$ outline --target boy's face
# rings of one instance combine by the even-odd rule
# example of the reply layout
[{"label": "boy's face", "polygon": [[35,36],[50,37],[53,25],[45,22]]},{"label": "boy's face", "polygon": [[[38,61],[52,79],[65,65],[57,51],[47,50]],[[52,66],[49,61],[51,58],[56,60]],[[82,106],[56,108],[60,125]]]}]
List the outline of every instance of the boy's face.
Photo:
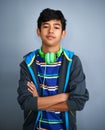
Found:
[{"label": "boy's face", "polygon": [[51,21],[43,22],[43,24],[42,22],[41,29],[37,29],[37,34],[41,37],[42,41],[42,45],[45,45],[50,47],[53,46],[59,46],[60,45],[60,41],[65,35],[65,31],[62,31],[62,25],[60,20],[49,20]]}]

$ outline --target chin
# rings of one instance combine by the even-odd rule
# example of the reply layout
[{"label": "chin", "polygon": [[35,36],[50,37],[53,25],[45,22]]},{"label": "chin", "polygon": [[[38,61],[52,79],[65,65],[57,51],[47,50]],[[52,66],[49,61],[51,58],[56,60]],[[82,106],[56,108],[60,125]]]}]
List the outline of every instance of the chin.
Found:
[{"label": "chin", "polygon": [[51,42],[46,42],[45,45],[51,47],[57,44],[54,44],[56,43]]}]

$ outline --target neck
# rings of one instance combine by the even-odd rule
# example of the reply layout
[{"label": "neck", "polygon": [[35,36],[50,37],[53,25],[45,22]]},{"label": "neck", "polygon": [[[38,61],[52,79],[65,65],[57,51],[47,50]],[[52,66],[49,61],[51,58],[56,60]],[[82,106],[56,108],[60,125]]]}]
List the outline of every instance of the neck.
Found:
[{"label": "neck", "polygon": [[56,46],[46,46],[42,45],[42,50],[44,53],[53,52],[55,53],[59,51],[60,47],[60,45],[55,47]]}]

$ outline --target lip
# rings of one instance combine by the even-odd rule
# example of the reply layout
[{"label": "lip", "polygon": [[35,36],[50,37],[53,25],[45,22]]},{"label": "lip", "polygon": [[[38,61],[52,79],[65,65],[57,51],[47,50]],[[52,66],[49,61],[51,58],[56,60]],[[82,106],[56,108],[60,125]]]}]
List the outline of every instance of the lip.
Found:
[{"label": "lip", "polygon": [[54,39],[55,37],[51,35],[45,36],[49,39]]}]

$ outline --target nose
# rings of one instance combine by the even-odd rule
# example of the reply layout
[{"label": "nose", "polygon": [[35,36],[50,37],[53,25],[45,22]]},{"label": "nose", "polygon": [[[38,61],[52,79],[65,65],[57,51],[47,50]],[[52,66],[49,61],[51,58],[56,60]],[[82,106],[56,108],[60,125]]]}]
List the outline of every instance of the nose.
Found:
[{"label": "nose", "polygon": [[49,33],[53,33],[54,31],[54,29],[51,25],[49,28]]}]

